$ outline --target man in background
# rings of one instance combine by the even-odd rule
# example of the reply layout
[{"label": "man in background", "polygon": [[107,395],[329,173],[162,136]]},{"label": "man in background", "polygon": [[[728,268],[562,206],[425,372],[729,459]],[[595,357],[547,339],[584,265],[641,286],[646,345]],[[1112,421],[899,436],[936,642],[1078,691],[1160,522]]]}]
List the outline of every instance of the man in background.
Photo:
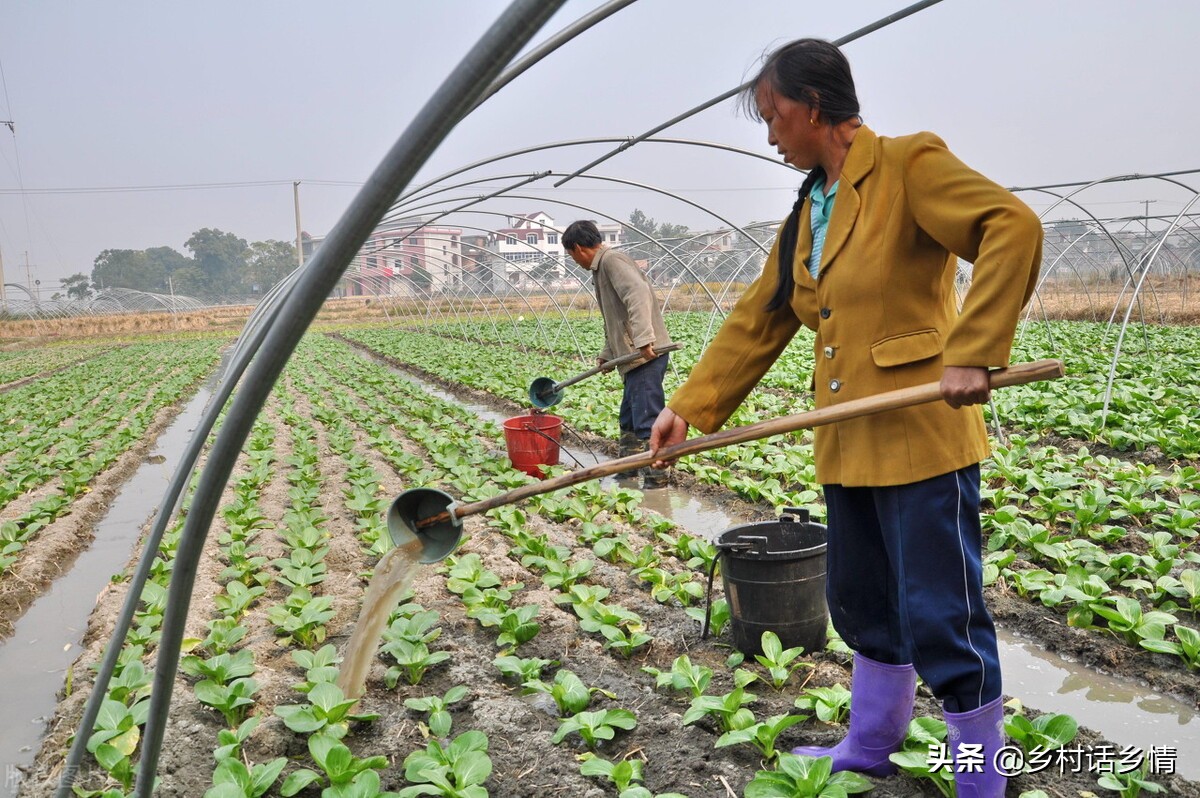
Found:
[{"label": "man in background", "polygon": [[[658,301],[648,278],[628,256],[605,245],[594,221],[578,220],[567,226],[562,238],[564,250],[578,265],[591,272],[597,302],[603,318],[605,345],[598,358],[599,365],[637,350],[643,358],[618,366],[624,385],[619,418],[620,427],[619,456],[623,457],[646,450],[654,421],[665,405],[663,386],[669,355],[659,355],[655,350],[671,343],[663,321]],[[643,488],[664,487],[667,483],[667,470],[647,467],[641,470]]]}]

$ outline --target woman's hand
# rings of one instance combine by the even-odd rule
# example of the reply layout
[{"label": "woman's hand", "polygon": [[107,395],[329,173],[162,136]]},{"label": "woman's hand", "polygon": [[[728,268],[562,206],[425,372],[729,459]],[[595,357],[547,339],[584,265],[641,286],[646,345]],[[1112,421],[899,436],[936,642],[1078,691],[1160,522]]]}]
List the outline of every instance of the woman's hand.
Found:
[{"label": "woman's hand", "polygon": [[[649,443],[649,448],[651,452],[656,454],[660,449],[681,443],[687,438],[688,423],[669,408],[664,408],[657,418],[652,428]],[[675,461],[655,460],[652,467],[661,469],[668,467]]]},{"label": "woman's hand", "polygon": [[964,367],[946,366],[940,384],[942,397],[952,408],[985,403],[990,400],[990,385],[987,367]]}]

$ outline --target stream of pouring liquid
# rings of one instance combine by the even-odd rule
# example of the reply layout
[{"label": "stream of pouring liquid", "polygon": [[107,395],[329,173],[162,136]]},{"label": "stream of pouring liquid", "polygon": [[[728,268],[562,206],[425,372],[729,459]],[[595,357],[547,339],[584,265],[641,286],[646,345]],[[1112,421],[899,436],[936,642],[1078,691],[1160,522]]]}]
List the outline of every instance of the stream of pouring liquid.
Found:
[{"label": "stream of pouring liquid", "polygon": [[378,647],[385,626],[400,597],[411,583],[420,565],[419,559],[423,548],[420,540],[414,540],[402,546],[391,549],[377,563],[373,576],[366,592],[358,620],[346,648],[336,684],[347,698],[360,698],[365,691],[366,678]]}]

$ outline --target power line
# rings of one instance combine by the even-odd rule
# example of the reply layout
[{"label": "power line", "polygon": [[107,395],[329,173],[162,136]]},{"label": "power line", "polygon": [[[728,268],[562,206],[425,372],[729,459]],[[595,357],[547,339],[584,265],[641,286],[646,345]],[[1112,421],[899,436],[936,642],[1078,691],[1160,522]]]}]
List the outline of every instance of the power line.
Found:
[{"label": "power line", "polygon": [[193,190],[203,190],[270,186],[291,185],[292,180],[275,180],[271,181],[247,181],[220,183],[172,184],[158,185],[43,188],[0,189],[0,194],[24,194],[28,195],[118,193],[156,191]]}]

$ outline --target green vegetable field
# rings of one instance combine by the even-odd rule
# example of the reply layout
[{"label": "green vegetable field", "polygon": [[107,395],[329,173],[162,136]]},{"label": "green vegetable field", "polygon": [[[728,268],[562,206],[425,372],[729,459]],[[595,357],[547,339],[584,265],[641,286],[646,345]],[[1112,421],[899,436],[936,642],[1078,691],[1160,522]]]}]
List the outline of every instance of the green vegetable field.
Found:
[{"label": "green vegetable field", "polygon": [[[374,566],[391,545],[384,516],[393,498],[408,487],[436,487],[468,502],[494,496],[532,480],[509,464],[501,427],[463,406],[469,400],[510,416],[524,411],[531,379],[590,367],[603,333],[594,315],[565,324],[531,316],[501,325],[469,318],[427,325],[324,326],[307,334],[255,423],[223,495],[196,579],[158,774],[162,796],[371,798],[375,796],[695,798],[840,795],[951,795],[952,773],[929,766],[929,748],[946,744],[940,709],[923,687],[897,775],[883,779],[840,773],[789,753],[795,745],[827,744],[844,734],[849,698],[849,654],[835,636],[821,652],[786,649],[768,635],[762,656],[742,656],[731,647],[730,612],[715,581],[712,635],[701,640],[708,572],[719,555],[706,535],[645,508],[641,491],[622,482],[590,482],[466,519],[463,544],[444,562],[422,568],[388,622],[361,701],[346,698],[334,681]],[[988,597],[998,621],[1042,647],[1200,709],[1200,387],[1200,329],[1131,326],[1108,389],[1116,331],[1101,322],[1030,322],[1020,330],[1013,360],[1062,359],[1066,378],[997,391],[988,415],[994,454],[983,465]],[[127,451],[151,438],[217,369],[232,337],[199,335],[141,343],[91,342],[0,352],[0,632],[7,636],[27,605],[48,589],[59,563],[90,544],[82,508]],[[33,763],[19,778],[19,796],[52,795],[106,644],[122,645],[74,794],[112,798],[129,795],[142,746],[162,619],[191,490],[165,534],[129,636],[114,642],[110,634],[138,554],[101,592]],[[1200,782],[1175,772],[1170,751],[1136,739],[1114,739],[1008,691],[1007,735],[1028,759],[1009,795],[1200,795]],[[800,506],[825,517],[806,431],[710,452],[677,463],[672,490],[718,503],[744,518],[771,519],[782,506]],[[810,408],[811,338],[802,333],[730,422],[737,426]],[[596,450],[615,453],[619,382],[607,374],[572,390],[553,411]],[[674,313],[666,321],[686,349],[673,355],[667,394],[685,378],[710,332],[708,314]],[[408,375],[462,396],[464,404],[432,396]],[[1070,765],[1099,751],[1111,751],[1110,767]],[[1183,736],[1200,737],[1195,718]]]}]

